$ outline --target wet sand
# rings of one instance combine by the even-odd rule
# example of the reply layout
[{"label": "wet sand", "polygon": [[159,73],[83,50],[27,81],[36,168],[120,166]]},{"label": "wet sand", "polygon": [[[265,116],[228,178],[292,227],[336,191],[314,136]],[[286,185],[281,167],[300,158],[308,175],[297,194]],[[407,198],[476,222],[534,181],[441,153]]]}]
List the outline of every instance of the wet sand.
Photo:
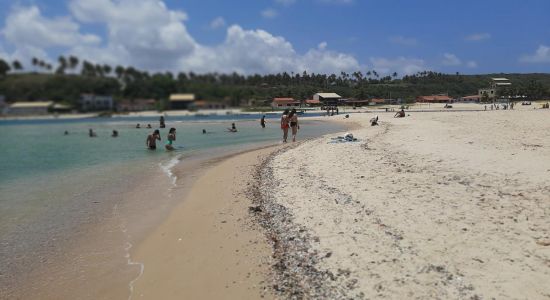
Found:
[{"label": "wet sand", "polygon": [[253,220],[248,211],[253,202],[247,195],[254,170],[268,154],[274,151],[277,147],[268,147],[258,150],[254,150],[219,161],[196,181],[182,203],[171,213],[170,217],[132,251],[132,258],[144,264],[144,272],[133,284],[132,299],[247,299],[272,298],[271,290],[267,289],[266,281],[271,263],[271,248],[260,228]]}]

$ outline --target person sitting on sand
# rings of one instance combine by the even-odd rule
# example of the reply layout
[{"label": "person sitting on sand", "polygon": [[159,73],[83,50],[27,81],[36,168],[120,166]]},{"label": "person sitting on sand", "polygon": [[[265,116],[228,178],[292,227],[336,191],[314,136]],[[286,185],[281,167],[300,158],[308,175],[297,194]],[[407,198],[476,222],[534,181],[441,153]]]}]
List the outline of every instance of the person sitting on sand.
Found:
[{"label": "person sitting on sand", "polygon": [[170,128],[167,138],[167,142],[165,146],[166,150],[170,151],[174,150],[174,148],[172,144],[176,139],[176,129],[174,128]]},{"label": "person sitting on sand", "polygon": [[89,129],[89,137],[97,137],[97,134],[91,129]]},{"label": "person sitting on sand", "polygon": [[398,111],[394,116],[394,118],[400,118],[405,117],[405,114],[404,109],[401,109],[401,111]]},{"label": "person sitting on sand", "polygon": [[156,150],[156,140],[161,140],[160,134],[159,130],[155,130],[153,133],[148,135],[146,141],[146,146],[151,150]]},{"label": "person sitting on sand", "polygon": [[287,109],[285,109],[281,118],[280,123],[281,128],[283,131],[283,143],[286,143],[287,141],[289,125],[289,110]]},{"label": "person sitting on sand", "polygon": [[377,126],[378,124],[378,117],[376,114],[376,116],[370,119],[371,126]]},{"label": "person sitting on sand", "polygon": [[237,130],[235,124],[236,123],[232,123],[232,127],[227,129],[229,130],[227,131],[232,132],[237,132]]},{"label": "person sitting on sand", "polygon": [[112,133],[111,137],[118,137],[118,131],[117,130],[113,130]]}]

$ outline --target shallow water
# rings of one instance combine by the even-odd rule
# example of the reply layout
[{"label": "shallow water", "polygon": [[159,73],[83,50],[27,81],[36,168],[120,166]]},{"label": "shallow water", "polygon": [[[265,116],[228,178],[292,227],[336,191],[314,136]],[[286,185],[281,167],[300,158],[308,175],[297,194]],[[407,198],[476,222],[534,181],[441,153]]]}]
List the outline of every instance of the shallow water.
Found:
[{"label": "shallow water", "polygon": [[[123,215],[131,210],[149,210],[148,203],[127,203],[122,201],[129,192],[135,190],[137,185],[152,185],[143,189],[168,188],[157,183],[158,179],[149,176],[164,176],[168,186],[176,186],[176,178],[171,169],[182,160],[187,160],[207,152],[221,154],[226,149],[243,147],[254,144],[279,142],[281,133],[277,119],[268,119],[267,129],[260,128],[257,115],[253,121],[251,116],[232,116],[223,118],[199,117],[171,118],[167,120],[167,128],[161,129],[162,142],[158,143],[156,152],[145,149],[145,137],[154,129],[135,129],[136,123],[158,125],[152,118],[130,118],[30,121],[0,121],[0,139],[4,142],[0,154],[0,293],[25,280],[25,276],[38,266],[53,262],[50,257],[70,256],[66,249],[71,242],[89,235],[89,229],[100,224],[105,225],[105,231],[121,231],[107,224],[114,214]],[[326,122],[303,119],[299,138],[311,137],[343,129]],[[168,152],[163,149],[169,127],[177,128],[176,151]],[[225,129],[235,122],[239,132],[231,133]],[[91,128],[97,133],[97,137],[90,138],[87,131]],[[157,191],[151,198],[159,198],[167,196]],[[119,138],[110,137],[112,130],[118,130]],[[90,249],[91,252],[106,248],[98,245],[97,249]],[[67,261],[79,259],[75,257],[65,257]],[[118,248],[116,255],[125,255]],[[135,215],[145,213],[141,211],[133,211]],[[209,134],[201,134],[204,128]],[[161,206],[169,204],[158,202]]]}]

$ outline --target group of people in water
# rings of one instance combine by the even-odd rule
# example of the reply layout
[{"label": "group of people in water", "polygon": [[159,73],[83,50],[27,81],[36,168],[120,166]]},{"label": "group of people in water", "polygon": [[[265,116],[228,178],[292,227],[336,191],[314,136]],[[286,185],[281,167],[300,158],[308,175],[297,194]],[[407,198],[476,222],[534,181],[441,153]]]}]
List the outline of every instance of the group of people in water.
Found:
[{"label": "group of people in water", "polygon": [[[153,133],[149,134],[146,139],[146,145],[149,150],[156,150],[157,146],[155,141],[161,141],[160,132],[157,128]],[[169,151],[173,151],[175,149],[173,145],[173,143],[176,139],[176,129],[174,128],[170,128],[170,129],[167,136],[167,141],[165,145],[165,149]]]}]

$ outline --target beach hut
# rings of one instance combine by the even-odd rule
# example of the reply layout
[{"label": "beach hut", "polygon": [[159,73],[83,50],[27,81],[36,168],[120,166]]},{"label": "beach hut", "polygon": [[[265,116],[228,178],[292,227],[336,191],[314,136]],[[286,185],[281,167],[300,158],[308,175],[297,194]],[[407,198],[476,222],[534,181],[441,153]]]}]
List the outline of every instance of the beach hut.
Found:
[{"label": "beach hut", "polygon": [[339,101],[342,97],[339,95],[335,93],[317,93],[313,95],[313,100],[317,100],[321,102],[325,106],[338,106]]},{"label": "beach hut", "polygon": [[10,105],[7,110],[7,114],[12,115],[43,115],[47,114],[52,110],[54,103],[53,101],[37,101],[35,102],[16,102]]},{"label": "beach hut", "polygon": [[195,100],[195,94],[171,94],[169,100],[170,104],[170,108],[174,110],[186,110],[194,108]]}]

